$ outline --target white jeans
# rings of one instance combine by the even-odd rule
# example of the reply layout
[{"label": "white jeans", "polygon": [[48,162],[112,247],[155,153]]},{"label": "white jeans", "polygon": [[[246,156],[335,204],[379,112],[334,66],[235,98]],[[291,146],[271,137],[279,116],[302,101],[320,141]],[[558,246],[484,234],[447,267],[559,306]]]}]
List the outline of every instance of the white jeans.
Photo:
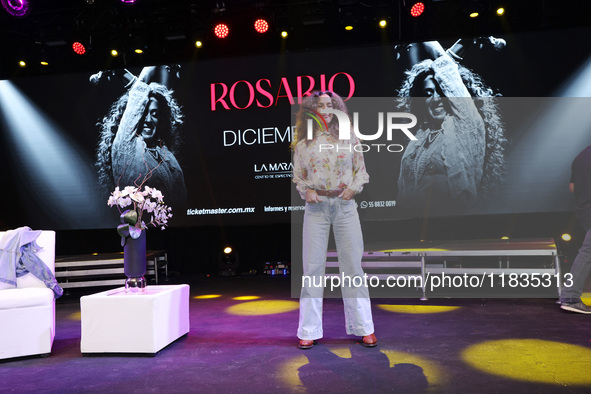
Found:
[{"label": "white jeans", "polygon": [[[364,248],[361,227],[357,210],[357,206],[354,200],[345,201],[337,197],[321,197],[324,201],[314,204],[306,203],[303,227],[303,276],[312,278],[312,283],[323,283],[325,272],[328,242],[331,224],[333,228],[341,274],[353,278],[358,276],[363,277],[364,273],[361,266],[361,261]],[[369,297],[369,291],[366,286],[354,287],[341,287],[345,313],[346,331],[348,335],[365,336],[374,333],[374,328]],[[300,298],[300,308],[299,325],[297,333],[298,338],[305,340],[315,340],[323,337],[322,320],[322,314],[324,287],[309,286],[310,281],[304,281]]]}]

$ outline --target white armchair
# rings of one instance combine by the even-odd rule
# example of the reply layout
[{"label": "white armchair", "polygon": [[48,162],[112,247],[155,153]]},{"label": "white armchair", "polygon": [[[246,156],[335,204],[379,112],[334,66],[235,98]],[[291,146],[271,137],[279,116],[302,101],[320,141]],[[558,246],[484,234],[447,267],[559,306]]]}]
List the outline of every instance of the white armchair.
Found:
[{"label": "white armchair", "polygon": [[[17,279],[17,288],[0,290],[0,359],[19,357],[33,355],[50,354],[55,334],[55,309],[54,292],[32,274],[29,273]],[[55,273],[55,231],[43,231],[37,239],[37,243],[42,249],[37,255],[47,266],[51,271]],[[0,232],[0,239],[5,233]]]}]

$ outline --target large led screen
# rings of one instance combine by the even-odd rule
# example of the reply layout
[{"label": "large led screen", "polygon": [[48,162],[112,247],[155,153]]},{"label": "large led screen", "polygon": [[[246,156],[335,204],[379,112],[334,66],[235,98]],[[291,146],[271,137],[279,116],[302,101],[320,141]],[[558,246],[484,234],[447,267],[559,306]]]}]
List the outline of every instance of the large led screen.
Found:
[{"label": "large led screen", "polygon": [[[294,114],[304,96],[315,90],[331,90],[343,97],[351,113],[358,111],[366,128],[376,130],[379,115],[401,111],[415,114],[419,122],[409,132],[427,144],[437,143],[437,134],[427,137],[420,124],[426,113],[424,89],[413,90],[410,69],[427,56],[418,42],[202,61],[189,63],[34,77],[0,82],[1,172],[3,203],[1,222],[8,227],[25,224],[37,228],[74,229],[114,227],[118,221],[118,211],[106,205],[113,188],[142,183],[160,189],[173,211],[171,226],[230,225],[289,222],[291,213],[301,211],[303,204],[292,181],[292,141],[295,128]],[[409,144],[411,138],[399,130],[364,143],[371,149],[363,148],[369,181],[357,199],[362,220],[390,220],[425,216],[566,211],[573,208],[568,189],[571,161],[591,140],[591,52],[574,44],[591,33],[586,28],[464,39],[465,53],[456,57],[468,88],[484,124],[479,141],[457,141],[456,147],[473,144],[482,160],[466,163],[457,172],[458,179],[470,178],[473,171],[479,175],[471,180],[472,204],[445,205],[450,190],[422,195],[418,179],[429,169],[416,158],[420,149]],[[449,171],[451,161],[463,160],[451,145],[440,164]],[[440,40],[443,49],[452,48],[457,40]],[[400,96],[412,96],[404,108]],[[369,105],[374,114],[364,116]]]}]

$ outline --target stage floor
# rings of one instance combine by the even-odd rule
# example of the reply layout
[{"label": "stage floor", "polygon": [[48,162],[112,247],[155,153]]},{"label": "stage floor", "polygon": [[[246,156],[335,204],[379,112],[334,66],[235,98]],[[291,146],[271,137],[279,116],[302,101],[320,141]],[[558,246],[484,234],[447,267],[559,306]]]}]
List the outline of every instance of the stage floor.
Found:
[{"label": "stage floor", "polygon": [[[417,299],[373,299],[373,314],[379,345],[375,348],[364,348],[357,337],[346,336],[341,299],[326,299],[324,310],[324,337],[312,350],[297,349],[298,300],[290,298],[290,277],[260,276],[245,277],[200,277],[166,282],[191,284],[190,332],[164,349],[154,357],[112,355],[84,358],[80,352],[80,289],[58,300],[55,342],[50,356],[0,362],[0,391],[57,393],[82,392],[263,393],[291,392],[370,393],[392,392],[407,393],[497,393],[501,392],[572,393],[591,392],[591,317],[562,311],[553,299],[431,299],[423,302]],[[106,290],[102,288],[85,290],[87,294]]]}]

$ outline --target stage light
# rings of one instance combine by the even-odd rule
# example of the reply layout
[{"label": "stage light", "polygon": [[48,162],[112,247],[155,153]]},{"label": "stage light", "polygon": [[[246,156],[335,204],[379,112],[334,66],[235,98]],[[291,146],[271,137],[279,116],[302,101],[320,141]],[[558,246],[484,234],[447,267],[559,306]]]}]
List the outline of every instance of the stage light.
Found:
[{"label": "stage light", "polygon": [[138,48],[133,51],[137,54],[143,54],[143,50],[140,48]]},{"label": "stage light", "polygon": [[238,252],[231,247],[227,245],[219,254],[218,260],[220,272],[219,273],[220,276],[235,276],[239,267],[239,257]]},{"label": "stage light", "polygon": [[420,16],[425,11],[425,7],[424,3],[420,2],[416,2],[411,8],[410,13],[411,16],[416,17]]},{"label": "stage light", "polygon": [[565,233],[561,235],[561,239],[566,242],[570,242],[572,240],[572,236],[570,234],[566,233]]},{"label": "stage light", "polygon": [[203,43],[201,41],[197,40],[195,43],[195,47],[200,48],[202,47]]},{"label": "stage light", "polygon": [[342,26],[343,26],[345,30],[350,31],[354,29],[354,27],[357,23],[357,16],[359,12],[356,7],[352,6],[345,6],[339,11],[340,15],[340,22]]},{"label": "stage light", "polygon": [[387,21],[384,19],[383,19],[379,21],[379,24],[380,28],[385,28],[387,25]]},{"label": "stage light", "polygon": [[138,1],[136,0],[120,0],[122,3],[130,5],[134,4]]},{"label": "stage light", "polygon": [[504,240],[509,240],[509,237],[507,236],[502,236],[501,239]]},{"label": "stage light", "polygon": [[82,55],[86,53],[86,49],[85,46],[81,43],[77,41],[72,44],[72,48],[75,53],[79,55]]},{"label": "stage light", "polygon": [[29,11],[29,0],[1,0],[2,5],[7,12],[13,16],[18,17],[23,17],[27,15]]},{"label": "stage light", "polygon": [[286,37],[287,39],[288,35],[287,31],[282,31],[281,33],[281,37],[285,39]]},{"label": "stage light", "polygon": [[[281,32],[281,36],[285,38],[287,35],[287,31],[291,28],[291,21],[290,14],[285,11],[277,11],[275,15],[273,20],[276,28],[276,31]],[[283,35],[285,32],[285,37]]]},{"label": "stage light", "polygon": [[256,32],[260,33],[264,33],[268,31],[269,27],[269,25],[267,21],[263,19],[257,19],[254,23],[254,28]]},{"label": "stage light", "polygon": [[19,66],[19,67],[24,68],[26,67],[26,62],[23,60],[22,60],[18,62]]},{"label": "stage light", "polygon": [[498,16],[504,15],[505,11],[505,9],[501,7],[502,8],[498,8],[496,12]]},{"label": "stage light", "polygon": [[117,50],[113,49],[112,51],[111,49],[111,56],[113,57],[117,57],[119,54]]},{"label": "stage light", "polygon": [[226,24],[220,23],[214,27],[214,32],[215,36],[221,39],[226,38],[229,34],[229,28]]},{"label": "stage light", "polygon": [[48,57],[47,58],[47,53],[45,53],[45,49],[41,49],[41,52],[39,58],[39,65],[40,63],[41,67],[45,67],[49,66],[49,62],[47,61]]},{"label": "stage light", "polygon": [[470,19],[471,18],[475,18],[479,16],[479,13],[477,12],[473,12],[469,14]]}]

